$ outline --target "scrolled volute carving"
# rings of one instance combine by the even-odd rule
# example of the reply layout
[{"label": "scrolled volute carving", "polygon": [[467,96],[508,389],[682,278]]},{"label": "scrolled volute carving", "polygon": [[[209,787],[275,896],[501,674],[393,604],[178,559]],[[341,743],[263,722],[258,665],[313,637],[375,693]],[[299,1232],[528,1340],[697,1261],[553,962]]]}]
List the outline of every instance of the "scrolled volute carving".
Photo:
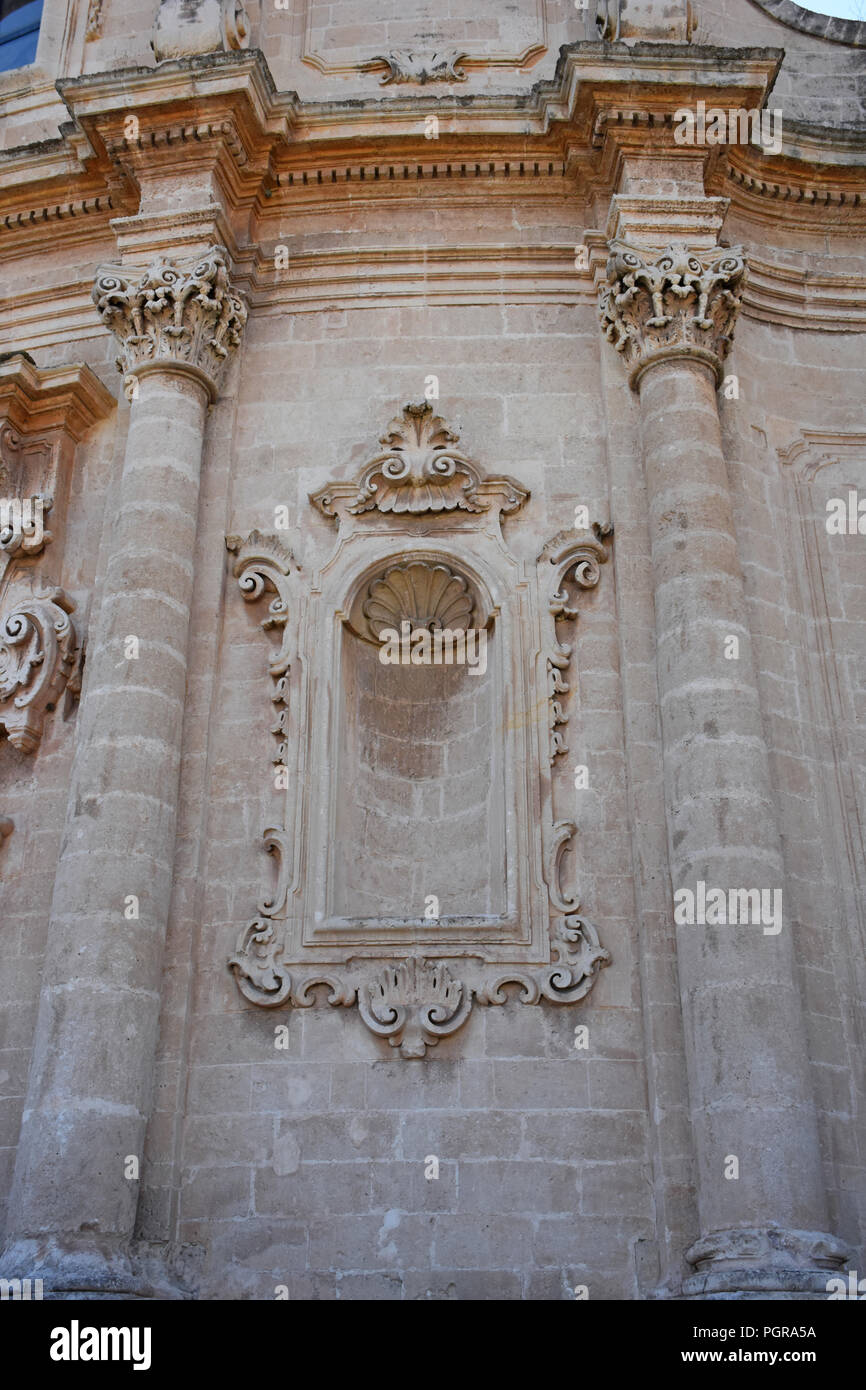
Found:
[{"label": "scrolled volute carving", "polygon": [[35,752],[40,742],[46,713],[54,709],[63,691],[72,681],[79,656],[76,634],[70,615],[75,609],[74,601],[60,588],[54,587],[22,594],[7,588],[0,603],[0,722],[13,746],[27,753]]},{"label": "scrolled volute carving", "polygon": [[273,682],[272,699],[277,708],[277,719],[271,730],[279,743],[272,762],[285,766],[288,704],[287,680],[292,658],[292,633],[289,624],[289,586],[292,573],[297,570],[292,552],[275,536],[253,531],[245,539],[235,535],[226,537],[226,549],[235,556],[233,572],[245,602],[257,602],[267,589],[275,594],[261,623],[263,630],[277,629],[281,634],[280,648],[268,666]]},{"label": "scrolled volute carving", "polygon": [[602,288],[599,307],[603,333],[630,369],[631,383],[635,386],[642,372],[652,363],[673,356],[685,356],[708,363],[721,382],[723,362],[729,351],[747,277],[747,268],[742,248],[695,250],[683,245],[671,245],[661,252],[646,251],[621,241],[612,241],[607,266],[607,285]]},{"label": "scrolled volute carving", "polygon": [[462,82],[467,80],[467,74],[459,65],[466,55],[461,49],[427,55],[420,55],[407,51],[396,50],[378,56],[363,66],[369,70],[383,63],[387,65],[387,71],[380,80],[380,85],[413,83],[421,86],[433,81]]},{"label": "scrolled volute carving", "polygon": [[123,373],[133,375],[158,365],[187,370],[204,381],[213,399],[229,353],[239,345],[248,314],[244,301],[230,285],[226,250],[216,246],[199,259],[186,264],[176,264],[164,258],[155,260],[147,270],[107,265],[99,268],[91,297],[104,324],[116,336],[121,348],[116,364]]},{"label": "scrolled volute carving", "polygon": [[228,963],[235,976],[240,992],[250,1001],[264,1007],[277,1007],[289,998],[292,988],[292,976],[280,963],[279,959],[283,945],[273,922],[256,920],[247,925],[240,934],[235,952],[229,959]]},{"label": "scrolled volute carving", "polygon": [[492,502],[505,514],[518,510],[529,494],[514,479],[488,477],[456,447],[460,436],[448,427],[442,417],[434,414],[429,401],[406,405],[400,415],[394,417],[379,441],[386,448],[365,465],[355,483],[333,482],[312,495],[309,500],[328,518],[337,515],[336,501],[342,501],[350,517],[370,513],[417,516],[441,513],[479,513],[489,511]]},{"label": "scrolled volute carving", "polygon": [[396,965],[387,965],[358,991],[359,1012],[367,1027],[378,1036],[387,1038],[392,1047],[398,1047],[403,1058],[420,1058],[443,1037],[455,1032],[464,1022],[472,1006],[472,991],[461,981],[452,977],[445,962],[410,957]]},{"label": "scrolled volute carving", "polygon": [[539,558],[542,574],[549,563],[553,576],[549,589],[548,609],[551,618],[549,643],[547,649],[548,700],[550,740],[550,762],[568,751],[562,727],[568,722],[565,702],[560,697],[568,695],[570,688],[566,679],[572,658],[572,645],[560,639],[557,622],[573,622],[578,616],[575,598],[577,589],[591,589],[598,584],[602,566],[609,557],[601,538],[611,534],[611,528],[596,527],[594,532],[561,531],[546,545]]}]

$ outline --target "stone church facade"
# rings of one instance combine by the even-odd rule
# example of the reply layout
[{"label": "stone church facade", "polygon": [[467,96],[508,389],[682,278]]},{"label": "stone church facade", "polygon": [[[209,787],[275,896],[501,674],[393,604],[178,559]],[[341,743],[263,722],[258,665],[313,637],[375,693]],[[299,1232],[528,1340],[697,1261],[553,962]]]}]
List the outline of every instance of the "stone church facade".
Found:
[{"label": "stone church facade", "polygon": [[41,1279],[52,1298],[226,1299],[824,1299],[830,1278],[866,1268],[866,1124],[863,1055],[866,751],[866,24],[823,18],[784,0],[516,0],[516,4],[335,0],[47,0],[3,7],[0,35],[0,1045],[0,1276]]}]

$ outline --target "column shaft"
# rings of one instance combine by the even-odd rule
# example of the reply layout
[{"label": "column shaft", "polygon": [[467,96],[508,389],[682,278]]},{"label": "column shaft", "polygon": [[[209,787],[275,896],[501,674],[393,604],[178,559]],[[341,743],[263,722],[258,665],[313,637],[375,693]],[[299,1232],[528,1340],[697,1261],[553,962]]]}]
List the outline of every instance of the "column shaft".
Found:
[{"label": "column shaft", "polygon": [[218,247],[185,271],[165,261],[140,272],[108,267],[98,277],[94,297],[100,314],[119,339],[133,404],[115,516],[107,518],[108,555],[98,616],[91,627],[64,834],[56,875],[28,1092],[17,1157],[3,1270],[8,1277],[42,1277],[47,1291],[68,1296],[147,1292],[130,1258],[159,1027],[163,949],[171,896],[185,697],[194,547],[205,420],[223,361],[240,339],[247,311],[228,287],[225,254]]},{"label": "column shaft", "polygon": [[667,820],[692,1121],[697,1166],[700,1237],[686,1254],[698,1273],[685,1283],[687,1297],[826,1295],[826,1275],[845,1258],[845,1246],[830,1236],[816,1115],[804,1040],[806,1035],[785,893],[783,860],[716,398],[747,272],[740,251],[694,250],[677,244],[657,253],[614,241],[601,305],[604,333],[622,355],[640,399],[650,535]]}]

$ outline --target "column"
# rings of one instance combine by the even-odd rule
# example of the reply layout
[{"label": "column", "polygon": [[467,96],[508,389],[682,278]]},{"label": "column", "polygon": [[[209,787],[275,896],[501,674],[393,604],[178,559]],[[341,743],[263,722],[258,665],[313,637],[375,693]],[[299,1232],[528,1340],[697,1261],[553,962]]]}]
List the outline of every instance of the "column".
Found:
[{"label": "column", "polygon": [[150,1104],[160,1001],[162,955],[171,893],[201,456],[208,405],[214,400],[225,363],[239,342],[248,313],[229,285],[225,252],[219,246],[185,267],[161,259],[147,270],[101,267],[92,293],[98,313],[121,345],[118,361],[132,408],[116,513],[106,517],[108,556],[99,610],[91,626],[65,829],[55,883],[33,1057],[12,1193],[8,1244],[0,1266],[5,1277],[42,1277],[48,1291],[68,1297],[147,1293],[128,1256],[139,1193],[132,1160],[140,1161]]},{"label": "column", "polygon": [[[601,302],[602,330],[624,361],[640,400],[652,567],[667,820],[674,902],[685,916],[689,891],[700,914],[701,884],[724,892],[725,918],[710,905],[706,923],[677,926],[678,970],[686,1038],[691,1116],[697,1162],[700,1235],[685,1256],[696,1271],[683,1290],[688,1298],[826,1296],[826,1278],[845,1259],[845,1247],[827,1232],[827,1211],[800,996],[794,966],[791,924],[786,918],[783,860],[751,648],[748,619],[716,399],[747,273],[741,251],[675,246],[658,253],[613,240]],[[757,890],[781,891],[781,922],[727,925],[728,890]]]}]

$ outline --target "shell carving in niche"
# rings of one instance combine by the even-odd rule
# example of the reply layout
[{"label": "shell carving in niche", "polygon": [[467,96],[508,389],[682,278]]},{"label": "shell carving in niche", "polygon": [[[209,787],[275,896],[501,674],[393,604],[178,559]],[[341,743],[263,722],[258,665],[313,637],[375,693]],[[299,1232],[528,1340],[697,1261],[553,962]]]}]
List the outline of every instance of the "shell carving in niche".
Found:
[{"label": "shell carving in niche", "polygon": [[406,564],[393,566],[371,584],[362,611],[374,636],[379,640],[386,630],[400,631],[401,622],[409,621],[414,629],[439,629],[466,630],[471,626],[474,603],[466,580],[443,564],[413,561]]}]

